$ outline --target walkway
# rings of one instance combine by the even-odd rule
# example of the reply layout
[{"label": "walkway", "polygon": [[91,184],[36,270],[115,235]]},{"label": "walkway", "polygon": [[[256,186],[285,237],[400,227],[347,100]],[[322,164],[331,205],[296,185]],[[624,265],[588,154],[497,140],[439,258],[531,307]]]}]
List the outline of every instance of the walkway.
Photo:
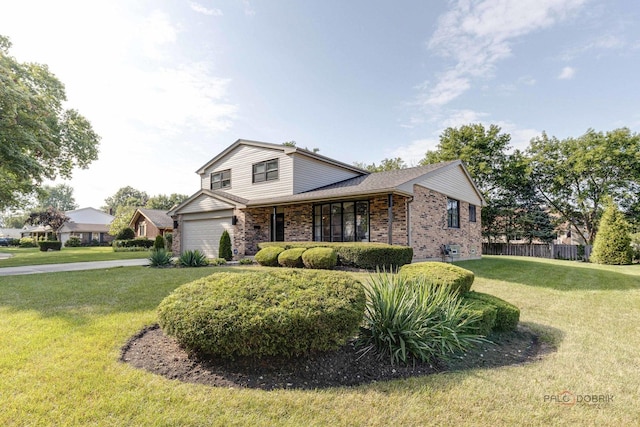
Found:
[{"label": "walkway", "polygon": [[30,266],[8,267],[0,268],[0,276],[19,275],[56,272],[89,270],[96,269],[103,269],[117,267],[140,266],[145,266],[149,264],[149,259],[130,259],[126,260],[115,260],[105,261],[83,262],[60,264],[36,265]]}]

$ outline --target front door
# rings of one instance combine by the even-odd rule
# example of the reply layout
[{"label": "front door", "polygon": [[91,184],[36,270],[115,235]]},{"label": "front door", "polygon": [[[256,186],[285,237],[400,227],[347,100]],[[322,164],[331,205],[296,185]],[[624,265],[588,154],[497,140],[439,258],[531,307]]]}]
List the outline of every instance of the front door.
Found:
[{"label": "front door", "polygon": [[[272,224],[273,229],[275,230],[274,241],[284,241],[284,213],[276,213],[275,216],[275,224],[276,225]],[[272,216],[272,220],[273,222],[273,218]]]}]

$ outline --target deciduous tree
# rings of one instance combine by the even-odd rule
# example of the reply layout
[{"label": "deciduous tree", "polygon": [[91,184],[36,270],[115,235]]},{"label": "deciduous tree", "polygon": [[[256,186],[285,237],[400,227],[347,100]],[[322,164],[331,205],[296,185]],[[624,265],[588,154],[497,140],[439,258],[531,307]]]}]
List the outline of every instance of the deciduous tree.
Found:
[{"label": "deciduous tree", "polygon": [[98,158],[99,137],[93,130],[89,121],[76,111],[63,106],[66,96],[64,86],[46,66],[33,63],[21,63],[8,54],[11,44],[8,38],[0,35],[0,209],[11,208],[24,204],[25,198],[34,192],[44,180],[59,177],[70,178],[74,168],[87,168],[90,163]]}]

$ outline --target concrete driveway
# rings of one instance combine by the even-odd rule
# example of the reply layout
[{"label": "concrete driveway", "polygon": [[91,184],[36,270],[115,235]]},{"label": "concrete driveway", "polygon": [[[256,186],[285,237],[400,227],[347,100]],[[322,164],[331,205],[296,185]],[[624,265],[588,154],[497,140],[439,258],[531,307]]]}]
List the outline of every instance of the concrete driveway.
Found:
[{"label": "concrete driveway", "polygon": [[131,259],[127,260],[114,260],[106,261],[84,262],[60,264],[36,265],[30,266],[10,267],[0,268],[0,276],[18,275],[44,273],[70,271],[76,271],[98,269],[104,269],[116,267],[141,266],[149,265],[149,259]]}]

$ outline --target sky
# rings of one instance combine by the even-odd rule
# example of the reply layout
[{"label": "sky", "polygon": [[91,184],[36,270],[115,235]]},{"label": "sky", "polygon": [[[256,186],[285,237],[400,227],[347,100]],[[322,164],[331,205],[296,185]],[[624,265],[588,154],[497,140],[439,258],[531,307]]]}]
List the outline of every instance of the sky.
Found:
[{"label": "sky", "polygon": [[0,15],[0,32],[14,43],[9,53],[19,61],[44,63],[66,85],[67,107],[79,110],[101,137],[99,158],[85,170],[75,170],[69,184],[80,207],[99,207],[121,187],[130,186],[152,195],[177,193],[191,195],[200,189],[196,170],[239,138],[275,143],[295,140],[299,148],[318,148],[320,154],[348,163],[377,163],[386,158],[401,157],[409,166],[416,166],[428,150],[435,149],[443,129],[472,123],[495,124],[511,136],[512,147],[522,149],[543,132],[561,139],[580,136],[589,129],[606,132],[623,126],[640,132],[640,4],[634,0],[475,0],[433,1],[328,0],[316,1],[278,0],[25,0],[4,3]]}]

